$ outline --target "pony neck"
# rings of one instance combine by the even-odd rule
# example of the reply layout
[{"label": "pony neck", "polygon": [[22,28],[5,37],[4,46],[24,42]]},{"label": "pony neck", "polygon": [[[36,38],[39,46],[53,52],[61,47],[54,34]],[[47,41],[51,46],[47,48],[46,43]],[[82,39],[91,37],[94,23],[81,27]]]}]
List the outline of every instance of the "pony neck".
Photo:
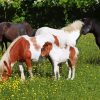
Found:
[{"label": "pony neck", "polygon": [[100,34],[97,33],[99,32],[95,32],[96,28],[94,24],[95,24],[95,20],[93,20],[91,26],[90,34],[91,33],[93,33],[94,37],[97,38],[95,37],[100,37]]},{"label": "pony neck", "polygon": [[6,61],[7,65],[10,67],[11,62],[10,61],[10,50],[11,48],[17,40],[21,38],[22,37],[19,37],[15,39],[10,45],[2,57],[0,63],[0,71],[2,69],[4,65],[4,61]]}]

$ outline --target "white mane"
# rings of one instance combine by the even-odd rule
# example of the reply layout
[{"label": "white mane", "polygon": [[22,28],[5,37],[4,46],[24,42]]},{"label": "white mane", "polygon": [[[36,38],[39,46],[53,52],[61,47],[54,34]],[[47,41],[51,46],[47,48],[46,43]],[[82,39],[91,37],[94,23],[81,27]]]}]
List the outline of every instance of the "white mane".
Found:
[{"label": "white mane", "polygon": [[71,32],[77,30],[81,30],[81,26],[82,27],[84,23],[82,21],[78,20],[77,20],[72,23],[62,28],[60,28],[66,32],[67,30],[67,32]]},{"label": "white mane", "polygon": [[20,36],[14,40],[10,45],[7,50],[2,57],[0,63],[0,74],[3,68],[4,63],[2,62],[6,61],[8,65],[8,61],[10,56],[9,57],[9,52],[11,48],[14,44],[15,42],[21,38],[21,36]]}]

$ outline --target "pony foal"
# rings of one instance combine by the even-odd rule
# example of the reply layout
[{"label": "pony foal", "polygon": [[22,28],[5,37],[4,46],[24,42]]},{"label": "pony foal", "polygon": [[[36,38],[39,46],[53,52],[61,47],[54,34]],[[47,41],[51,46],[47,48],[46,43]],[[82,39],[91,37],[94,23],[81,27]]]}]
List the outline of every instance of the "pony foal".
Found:
[{"label": "pony foal", "polygon": [[49,42],[46,42],[43,46],[43,48],[41,50],[41,55],[42,57],[50,55],[49,56],[51,57],[54,67],[54,71],[55,79],[59,79],[60,77],[59,70],[59,66],[57,65],[63,62],[66,62],[66,65],[68,61],[69,69],[68,79],[69,79],[73,80],[75,76],[75,68],[76,62],[78,57],[77,57],[79,53],[77,48],[76,47],[66,46],[65,48],[61,48],[56,45]]}]

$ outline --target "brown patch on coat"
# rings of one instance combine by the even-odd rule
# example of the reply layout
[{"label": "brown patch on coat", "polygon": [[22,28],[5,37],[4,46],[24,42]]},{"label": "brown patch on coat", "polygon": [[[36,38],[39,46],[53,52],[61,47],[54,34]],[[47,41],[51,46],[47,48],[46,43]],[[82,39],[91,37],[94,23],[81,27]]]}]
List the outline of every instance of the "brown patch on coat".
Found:
[{"label": "brown patch on coat", "polygon": [[12,41],[17,37],[20,35],[18,28],[11,26],[13,27],[8,28],[6,32],[5,36]]},{"label": "brown patch on coat", "polygon": [[48,42],[46,42],[43,46],[43,48],[41,50],[41,56],[44,56],[42,57],[47,56],[48,56],[52,48],[52,43]]},{"label": "brown patch on coat", "polygon": [[25,61],[26,65],[27,65],[28,69],[32,69],[31,58],[31,53],[29,49],[30,48],[30,44],[29,41],[22,37],[18,40],[17,40],[11,48],[9,54],[10,52],[10,61],[8,62],[12,63],[18,61]]},{"label": "brown patch on coat", "polygon": [[76,63],[76,58],[75,53],[76,55],[75,49],[72,47],[70,47],[70,51],[69,60],[70,62],[69,63],[70,67],[74,66]]},{"label": "brown patch on coat", "polygon": [[11,48],[9,54],[10,52],[10,62],[15,62],[17,60],[24,60],[28,57],[29,58],[31,58],[31,52],[29,50],[30,46],[29,42],[24,38],[22,37],[18,40],[17,40]]},{"label": "brown patch on coat", "polygon": [[31,40],[36,50],[39,50],[40,49],[40,45],[38,45],[35,37],[32,37]]},{"label": "brown patch on coat", "polygon": [[53,35],[54,39],[55,39],[54,43],[58,46],[59,46],[59,41],[57,37],[58,36]]}]

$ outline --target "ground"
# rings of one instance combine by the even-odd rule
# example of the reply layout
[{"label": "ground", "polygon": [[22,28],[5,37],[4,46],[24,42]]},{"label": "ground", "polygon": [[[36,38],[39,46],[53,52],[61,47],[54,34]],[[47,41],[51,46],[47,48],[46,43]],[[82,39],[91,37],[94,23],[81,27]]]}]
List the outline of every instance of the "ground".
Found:
[{"label": "ground", "polygon": [[18,73],[17,63],[15,66],[14,65],[12,77],[6,82],[2,83],[0,83],[0,99],[3,100],[99,100],[100,98],[100,80],[99,82],[100,76],[100,51],[96,45],[95,42],[93,35],[89,34],[85,36],[81,36],[81,37],[78,42],[77,45],[78,48],[80,53],[79,52],[79,57],[76,69],[76,75],[74,80],[67,80],[68,69],[67,69],[65,64],[63,64],[60,80],[54,80],[54,79],[51,74],[52,72],[52,68],[48,60],[38,62],[33,64],[33,68],[34,78],[32,79],[31,80],[28,76],[27,70],[25,70],[26,80],[25,82],[20,81],[20,76]]}]

